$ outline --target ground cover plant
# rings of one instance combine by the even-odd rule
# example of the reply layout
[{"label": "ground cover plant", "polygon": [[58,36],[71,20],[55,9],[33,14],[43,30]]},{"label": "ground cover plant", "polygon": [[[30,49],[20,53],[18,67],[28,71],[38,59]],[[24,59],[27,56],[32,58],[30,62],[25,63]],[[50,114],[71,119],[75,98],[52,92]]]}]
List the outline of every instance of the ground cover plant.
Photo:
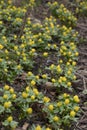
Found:
[{"label": "ground cover plant", "polygon": [[[71,128],[72,122],[76,122],[79,116],[80,108],[79,104],[80,100],[78,96],[74,91],[74,89],[72,86],[72,82],[76,80],[76,76],[75,73],[77,68],[76,67],[77,62],[79,53],[78,52],[77,46],[79,42],[79,35],[75,28],[77,23],[77,19],[75,15],[65,7],[66,6],[57,2],[57,1],[52,3],[48,2],[47,6],[50,12],[50,16],[46,16],[42,22],[34,19],[33,20],[31,14],[37,5],[37,1],[32,0],[24,2],[23,0],[19,6],[16,5],[15,1],[10,0],[6,1],[7,0],[2,0],[0,3],[0,80],[1,84],[0,93],[0,118],[1,126],[4,126],[5,129],[9,129],[14,130],[19,126],[20,122],[24,119],[30,123],[29,130],[64,130]],[[86,8],[84,2],[79,3],[77,2],[77,6],[76,10],[77,16],[80,11],[80,13],[85,12]],[[20,82],[20,79],[23,83],[18,92],[14,86],[15,82]],[[38,120],[42,120],[42,124],[40,123],[33,123]]]}]

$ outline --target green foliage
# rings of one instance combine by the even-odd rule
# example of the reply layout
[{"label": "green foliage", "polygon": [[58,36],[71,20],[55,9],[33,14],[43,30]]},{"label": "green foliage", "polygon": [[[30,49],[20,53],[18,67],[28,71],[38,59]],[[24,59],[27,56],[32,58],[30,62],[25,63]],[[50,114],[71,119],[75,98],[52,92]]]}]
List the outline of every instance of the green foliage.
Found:
[{"label": "green foliage", "polygon": [[74,116],[78,115],[79,107],[78,103],[79,103],[80,100],[78,96],[77,95],[73,96],[69,95],[70,94],[65,93],[61,95],[56,97],[58,99],[54,102],[52,102],[50,98],[45,96],[44,95],[43,93],[38,91],[38,89],[27,86],[23,91],[16,94],[16,93],[13,88],[7,85],[5,85],[1,92],[2,92],[2,96],[0,96],[0,115],[4,114],[4,117],[2,121],[4,126],[8,126],[12,128],[17,126],[18,122],[14,120],[13,119],[13,112],[19,111],[18,118],[18,120],[25,119],[23,118],[30,119],[33,117],[33,111],[34,111],[32,107],[35,104],[39,104],[43,107],[42,108],[41,110],[43,114],[46,114],[46,118],[49,120],[49,124],[51,124],[51,127],[57,129],[57,128],[61,128],[62,124],[64,125],[62,126],[66,126],[70,125],[71,121],[76,121],[77,118]]},{"label": "green foliage", "polygon": [[78,15],[81,14],[87,16],[87,1],[85,0],[84,1],[80,2],[82,1],[77,2],[76,5],[76,12]]},{"label": "green foliage", "polygon": [[[47,117],[44,117],[48,120],[48,124],[44,127],[34,125],[31,129],[40,130],[50,130],[52,129],[59,130],[63,127],[70,126],[72,121],[77,121],[76,115],[78,117],[79,107],[79,98],[76,94],[75,96],[64,93],[63,90],[72,90],[73,93],[72,85],[72,81],[76,80],[75,72],[76,70],[76,62],[78,59],[78,52],[77,48],[78,38],[78,33],[71,27],[76,25],[77,20],[69,10],[64,7],[64,5],[56,3],[50,4],[49,5],[52,11],[53,16],[47,17],[41,22],[34,19],[26,15],[29,11],[28,9],[32,10],[34,8],[35,2],[34,0],[27,1],[26,4],[22,3],[22,5],[18,7],[14,5],[14,3],[10,0],[7,1],[3,0],[0,3],[0,80],[3,82],[9,82],[9,84],[13,84],[16,79],[24,76],[26,86],[23,86],[23,90],[20,90],[20,92],[16,92],[13,88],[6,84],[0,91],[0,116],[4,116],[2,120],[2,123],[5,127],[14,128],[17,126],[19,120],[21,120],[25,118],[29,120],[32,119],[34,111],[34,105],[41,105],[41,113]],[[54,101],[49,97],[44,94],[43,91],[47,87],[46,82],[51,84],[50,88],[54,87],[56,95],[53,97],[57,99]],[[18,110],[19,110],[19,114],[17,114],[18,120],[14,120],[14,114],[12,114]],[[58,18],[62,24],[59,25],[56,18],[54,16]],[[40,93],[38,88],[44,86]]]},{"label": "green foliage", "polygon": [[77,20],[75,16],[74,17],[73,13],[68,10],[63,4],[60,4],[57,2],[50,3],[49,1],[48,6],[49,6],[51,10],[53,15],[57,18],[64,24],[68,26],[75,26],[77,22]]}]

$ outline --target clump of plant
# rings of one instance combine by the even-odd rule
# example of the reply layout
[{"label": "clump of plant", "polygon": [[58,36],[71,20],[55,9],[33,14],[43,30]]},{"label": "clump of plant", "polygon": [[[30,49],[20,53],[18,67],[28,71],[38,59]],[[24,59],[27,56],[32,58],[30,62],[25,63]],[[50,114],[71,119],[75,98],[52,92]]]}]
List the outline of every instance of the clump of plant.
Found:
[{"label": "clump of plant", "polygon": [[15,120],[13,116],[13,111],[15,111],[15,108],[13,104],[15,103],[16,99],[16,93],[13,88],[7,85],[5,85],[3,89],[0,89],[1,96],[0,97],[0,117],[2,120],[1,121],[4,126],[8,128],[11,127],[12,128],[16,128],[17,124],[18,124]]},{"label": "clump of plant", "polygon": [[43,111],[46,112],[47,116],[46,116],[49,120],[49,122],[53,128],[55,128],[57,130],[57,128],[63,128],[64,130],[64,127],[69,126],[67,127],[71,126],[71,121],[75,121],[78,119],[74,116],[78,115],[78,112],[80,108],[78,104],[80,100],[77,95],[73,96],[73,97],[66,93],[65,93],[61,95],[57,98],[59,99],[54,102],[50,102],[50,101],[45,102],[44,106]]},{"label": "clump of plant", "polygon": [[[12,128],[16,128],[18,123],[18,121],[19,121],[25,118],[27,119],[31,119],[29,118],[33,116],[32,115],[33,111],[32,106],[34,103],[41,103],[42,101],[43,94],[42,93],[37,90],[39,89],[29,87],[29,86],[26,87],[24,91],[17,93],[15,92],[13,88],[8,85],[6,85],[1,89],[0,90],[1,95],[0,98],[0,117],[4,118],[1,121],[4,126],[10,129],[10,127]],[[18,116],[17,114],[18,119],[15,120],[14,117],[14,112],[16,112],[19,111]]]},{"label": "clump of plant", "polygon": [[50,3],[49,1],[48,6],[50,7],[50,11],[51,10],[53,15],[57,18],[64,24],[68,26],[75,26],[77,22],[77,19],[70,10],[69,10],[62,4],[60,4],[57,2]]},{"label": "clump of plant", "polygon": [[77,5],[76,9],[76,13],[79,14],[79,13],[83,15],[87,16],[87,12],[86,14],[87,10],[87,1],[81,1],[83,2],[80,1],[76,3]]},{"label": "clump of plant", "polygon": [[43,127],[39,125],[35,126],[36,125],[31,125],[33,126],[29,129],[27,130],[53,130],[51,128],[47,127],[47,129],[44,125]]}]

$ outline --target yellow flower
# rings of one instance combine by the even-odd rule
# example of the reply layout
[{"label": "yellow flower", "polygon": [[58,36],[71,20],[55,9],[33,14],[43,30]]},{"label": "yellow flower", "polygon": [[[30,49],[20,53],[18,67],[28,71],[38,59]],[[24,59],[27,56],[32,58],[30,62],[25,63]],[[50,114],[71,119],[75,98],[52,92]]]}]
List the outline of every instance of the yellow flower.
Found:
[{"label": "yellow flower", "polygon": [[37,130],[42,130],[41,126],[39,125],[34,129]]},{"label": "yellow flower", "polygon": [[8,95],[4,94],[3,97],[5,99],[9,98],[8,97]]},{"label": "yellow flower", "polygon": [[62,102],[58,102],[57,105],[59,108],[62,104]]},{"label": "yellow flower", "polygon": [[23,58],[23,59],[25,62],[27,58],[26,57],[25,55]]},{"label": "yellow flower", "polygon": [[76,112],[79,111],[80,107],[79,106],[75,106],[74,109]]},{"label": "yellow flower", "polygon": [[66,82],[67,78],[66,80],[66,77],[62,77],[62,81]]},{"label": "yellow flower", "polygon": [[70,49],[75,50],[76,48],[76,46],[74,45],[70,47],[72,48]]},{"label": "yellow flower", "polygon": [[2,23],[4,22],[0,21],[0,25],[4,24]]},{"label": "yellow flower", "polygon": [[17,35],[14,35],[14,39],[18,38],[17,37]]},{"label": "yellow flower", "polygon": [[60,44],[63,45],[64,43],[64,41],[61,41]]},{"label": "yellow flower", "polygon": [[21,37],[22,41],[24,39],[24,35],[22,35]]},{"label": "yellow flower", "polygon": [[72,65],[75,66],[76,64],[75,60],[74,62],[73,60]]},{"label": "yellow flower", "polygon": [[66,46],[62,45],[64,46],[61,46],[62,50],[66,51],[67,50]]},{"label": "yellow flower", "polygon": [[7,72],[9,71],[5,68],[4,71]]},{"label": "yellow flower", "polygon": [[4,59],[0,58],[0,62],[4,61],[2,60]]},{"label": "yellow flower", "polygon": [[53,105],[50,104],[48,107],[50,111],[51,109],[51,112],[54,108]]},{"label": "yellow flower", "polygon": [[68,75],[71,75],[71,71],[69,69],[67,72]]},{"label": "yellow flower", "polygon": [[58,81],[61,85],[62,81],[59,77]]},{"label": "yellow flower", "polygon": [[54,28],[54,24],[52,23],[50,23],[51,28]]},{"label": "yellow flower", "polygon": [[29,76],[33,75],[33,73],[29,71],[28,73],[28,77]]},{"label": "yellow flower", "polygon": [[32,110],[33,112],[32,108],[29,108],[26,110],[28,114],[32,114]]},{"label": "yellow flower", "polygon": [[29,92],[30,88],[29,90],[29,86],[26,87],[26,92]]},{"label": "yellow flower", "polygon": [[46,128],[46,130],[52,130],[50,128]]},{"label": "yellow flower", "polygon": [[5,53],[8,54],[9,53],[7,49],[5,49]]},{"label": "yellow flower", "polygon": [[70,62],[67,62],[66,65],[69,66],[70,64]]},{"label": "yellow flower", "polygon": [[1,38],[4,40],[7,38],[4,36]]},{"label": "yellow flower", "polygon": [[28,96],[29,95],[25,92],[23,92],[22,95],[23,98],[27,98]]},{"label": "yellow flower", "polygon": [[6,109],[10,107],[11,106],[11,102],[9,101],[4,103],[4,108],[6,108]]},{"label": "yellow flower", "polygon": [[0,49],[3,49],[4,46],[0,44]]},{"label": "yellow flower", "polygon": [[6,60],[8,60],[10,58],[6,56]]},{"label": "yellow flower", "polygon": [[50,68],[51,70],[54,69],[54,64],[51,64]]},{"label": "yellow flower", "polygon": [[67,53],[65,52],[63,52],[63,54],[65,57]]},{"label": "yellow flower", "polygon": [[39,93],[37,89],[35,88],[34,87],[33,92],[34,92],[37,97]]},{"label": "yellow flower", "polygon": [[8,90],[10,87],[7,85],[5,85],[4,88],[6,90]]},{"label": "yellow flower", "polygon": [[33,85],[34,87],[36,83],[33,79],[31,82],[32,87]]},{"label": "yellow flower", "polygon": [[21,44],[20,48],[21,46],[21,48],[25,48],[25,44]]},{"label": "yellow flower", "polygon": [[30,40],[29,43],[29,45],[33,45],[35,42],[32,40]]},{"label": "yellow flower", "polygon": [[39,78],[38,74],[36,77],[35,75],[36,79],[40,79]]},{"label": "yellow flower", "polygon": [[57,72],[61,73],[62,69],[61,71],[61,68],[57,68]]},{"label": "yellow flower", "polygon": [[76,76],[74,74],[73,79],[76,80]]},{"label": "yellow flower", "polygon": [[50,45],[52,44],[48,44],[48,47],[52,46]]},{"label": "yellow flower", "polygon": [[57,46],[55,43],[53,46],[56,50]]},{"label": "yellow flower", "polygon": [[56,123],[57,122],[59,121],[59,117],[58,116],[54,116],[53,119]]},{"label": "yellow flower", "polygon": [[[69,59],[69,62],[72,62],[72,59]],[[72,70],[72,68],[69,69]]]},{"label": "yellow flower", "polygon": [[31,52],[34,53],[36,51],[33,47],[33,49],[31,49]]},{"label": "yellow flower", "polygon": [[59,60],[59,63],[63,63],[63,60]]},{"label": "yellow flower", "polygon": [[38,42],[42,42],[42,41],[41,37],[39,40],[38,38]]},{"label": "yellow flower", "polygon": [[18,57],[21,53],[18,51],[16,51],[16,55],[17,53]]},{"label": "yellow flower", "polygon": [[70,102],[70,100],[69,99],[65,99],[65,102],[64,102],[67,106]]},{"label": "yellow flower", "polygon": [[80,101],[79,97],[78,97],[76,94],[73,98],[76,103],[79,103]]},{"label": "yellow flower", "polygon": [[44,57],[47,57],[48,55],[47,51],[46,53],[45,51],[43,54]]},{"label": "yellow flower", "polygon": [[80,54],[77,52],[76,51],[75,56],[78,56]]},{"label": "yellow flower", "polygon": [[13,94],[12,97],[14,99],[16,99],[16,94]]},{"label": "yellow flower", "polygon": [[12,115],[11,117],[10,115],[7,119],[8,122],[11,122],[13,119]]},{"label": "yellow flower", "polygon": [[23,56],[23,57],[27,55],[23,52],[22,53],[21,55]]},{"label": "yellow flower", "polygon": [[54,79],[52,79],[52,82],[55,83],[57,81]]},{"label": "yellow flower", "polygon": [[15,51],[18,50],[18,46],[14,46],[14,49]]},{"label": "yellow flower", "polygon": [[45,75],[44,73],[42,76],[43,79],[46,79],[47,77],[46,73]]},{"label": "yellow flower", "polygon": [[61,55],[63,52],[63,50],[61,48],[60,51]]},{"label": "yellow flower", "polygon": [[49,98],[45,96],[43,99],[44,102],[46,103],[50,101],[50,98]]},{"label": "yellow flower", "polygon": [[17,69],[20,70],[21,69],[21,65],[17,65]]},{"label": "yellow flower", "polygon": [[33,96],[32,94],[31,99],[34,100],[35,98],[34,94]]},{"label": "yellow flower", "polygon": [[67,82],[67,86],[70,87],[71,86],[71,82]]},{"label": "yellow flower", "polygon": [[14,93],[14,89],[13,88],[9,88],[11,89],[9,90],[12,95]]},{"label": "yellow flower", "polygon": [[65,94],[64,92],[63,97],[66,98],[68,94],[66,92]]},{"label": "yellow flower", "polygon": [[71,117],[75,117],[76,114],[75,111],[71,111],[70,114]]}]

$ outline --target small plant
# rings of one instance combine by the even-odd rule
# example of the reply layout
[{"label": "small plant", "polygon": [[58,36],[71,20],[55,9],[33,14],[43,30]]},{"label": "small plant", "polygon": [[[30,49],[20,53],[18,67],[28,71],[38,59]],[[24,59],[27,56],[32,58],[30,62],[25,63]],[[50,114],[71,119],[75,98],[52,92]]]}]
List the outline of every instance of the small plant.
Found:
[{"label": "small plant", "polygon": [[79,114],[77,114],[80,108],[78,104],[80,100],[79,99],[77,95],[73,96],[73,97],[66,93],[62,94],[64,95],[59,96],[58,101],[54,102],[48,102],[44,104],[43,112],[44,111],[45,111],[47,115],[47,117],[49,120],[49,122],[53,127],[54,128],[57,130],[57,128],[62,128],[60,127],[65,128],[67,126],[71,127],[70,126],[71,124],[69,123],[73,120],[74,121],[76,121],[76,117],[75,116]]},{"label": "small plant", "polygon": [[2,96],[0,96],[0,116],[4,114],[3,121],[2,119],[2,123],[5,127],[9,127],[14,128],[16,127],[18,123],[14,120],[13,119],[12,115],[11,115],[15,109],[14,105],[13,104],[15,103],[16,97],[16,93],[13,88],[7,85],[5,85],[3,89],[0,90],[2,94]]},{"label": "small plant", "polygon": [[62,23],[68,26],[75,26],[77,21],[77,18],[72,14],[73,13],[69,11],[63,4],[60,4],[57,2],[50,3],[49,1],[48,5],[50,8],[52,12],[52,14],[62,22],[64,22]]},{"label": "small plant", "polygon": [[83,1],[76,1],[75,5],[76,3],[76,12],[79,16],[79,14],[87,16],[86,14],[87,8],[87,1],[85,0]]},{"label": "small plant", "polygon": [[44,125],[43,127],[39,125],[35,126],[34,124],[29,130],[53,130],[51,128],[47,127],[47,129]]},{"label": "small plant", "polygon": [[16,128],[18,123],[15,121],[14,121],[12,116],[9,116],[2,124],[7,128],[11,128],[12,130]]}]

